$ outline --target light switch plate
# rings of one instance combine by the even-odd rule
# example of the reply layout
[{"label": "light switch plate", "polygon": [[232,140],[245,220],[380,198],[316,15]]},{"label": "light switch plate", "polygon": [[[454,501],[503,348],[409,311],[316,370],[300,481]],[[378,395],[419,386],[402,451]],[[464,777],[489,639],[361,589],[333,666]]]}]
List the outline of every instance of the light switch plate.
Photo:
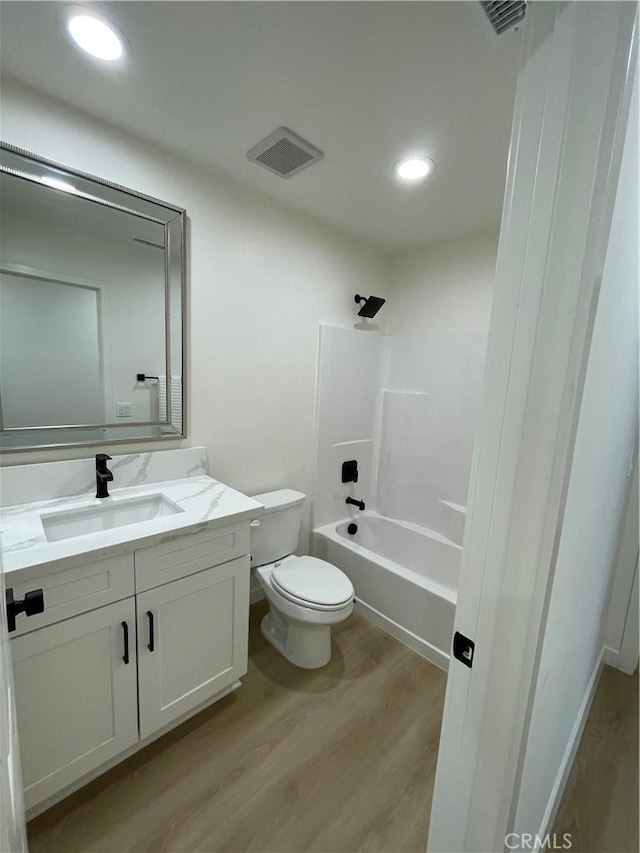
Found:
[{"label": "light switch plate", "polygon": [[116,417],[132,417],[132,402],[117,402],[116,405]]}]

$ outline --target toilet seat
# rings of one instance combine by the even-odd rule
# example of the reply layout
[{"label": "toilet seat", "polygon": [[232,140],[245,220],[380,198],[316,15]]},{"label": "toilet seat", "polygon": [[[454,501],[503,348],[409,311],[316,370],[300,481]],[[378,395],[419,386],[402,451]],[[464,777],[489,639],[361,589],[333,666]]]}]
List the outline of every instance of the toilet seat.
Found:
[{"label": "toilet seat", "polygon": [[307,556],[293,558],[273,567],[271,577],[274,588],[284,597],[293,602],[314,610],[329,611],[341,609],[353,600],[354,592],[352,584],[346,575],[335,566],[325,561]]}]

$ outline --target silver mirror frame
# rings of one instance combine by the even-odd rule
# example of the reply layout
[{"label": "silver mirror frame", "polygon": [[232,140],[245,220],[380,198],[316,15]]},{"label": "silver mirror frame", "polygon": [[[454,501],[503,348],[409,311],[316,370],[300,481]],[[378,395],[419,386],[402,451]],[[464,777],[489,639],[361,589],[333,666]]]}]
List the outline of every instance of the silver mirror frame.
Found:
[{"label": "silver mirror frame", "polygon": [[[186,300],[187,264],[186,257],[187,235],[187,218],[185,209],[88,173],[80,171],[0,140],[0,159],[5,160],[4,154],[33,161],[40,168],[50,169],[81,181],[91,183],[91,192],[79,189],[75,194],[92,202],[159,223],[165,230],[164,268],[165,274],[165,294],[166,412],[166,421],[125,424],[117,423],[46,426],[3,429],[0,415],[0,453],[24,452],[46,449],[150,441],[176,441],[186,437],[187,380],[186,371],[186,339],[187,307]],[[181,337],[181,421],[179,426],[171,422],[171,348],[170,328],[180,327]],[[170,291],[175,285],[175,274],[172,280],[171,250],[169,232],[170,225],[180,233],[180,316],[178,324],[171,312]],[[0,172],[37,183],[44,183],[35,176],[0,162]]]}]

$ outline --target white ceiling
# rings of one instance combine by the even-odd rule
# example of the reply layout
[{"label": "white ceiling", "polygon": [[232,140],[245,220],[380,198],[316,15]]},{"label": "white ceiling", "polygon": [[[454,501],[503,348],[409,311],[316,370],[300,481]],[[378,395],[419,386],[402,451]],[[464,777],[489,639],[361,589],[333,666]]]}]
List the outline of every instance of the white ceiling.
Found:
[{"label": "white ceiling", "polygon": [[[1,71],[143,138],[160,144],[392,251],[492,227],[500,218],[521,35],[487,42],[466,2],[188,2],[176,2],[117,2],[98,5],[124,30],[133,50],[124,68],[112,69],[80,53],[61,35],[57,2],[5,2],[1,4]],[[287,126],[325,152],[322,162],[285,181],[245,159],[247,150],[281,124]],[[422,152],[436,161],[436,173],[420,186],[399,185],[391,175],[391,166],[406,152]]]}]

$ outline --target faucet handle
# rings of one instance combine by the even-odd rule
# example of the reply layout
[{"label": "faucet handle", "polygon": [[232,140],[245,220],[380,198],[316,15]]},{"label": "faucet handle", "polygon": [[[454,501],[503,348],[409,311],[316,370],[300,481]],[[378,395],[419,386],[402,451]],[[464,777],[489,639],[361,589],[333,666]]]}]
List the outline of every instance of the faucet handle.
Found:
[{"label": "faucet handle", "polygon": [[104,462],[108,461],[112,459],[108,454],[102,453],[100,453],[95,456],[96,461]]}]

